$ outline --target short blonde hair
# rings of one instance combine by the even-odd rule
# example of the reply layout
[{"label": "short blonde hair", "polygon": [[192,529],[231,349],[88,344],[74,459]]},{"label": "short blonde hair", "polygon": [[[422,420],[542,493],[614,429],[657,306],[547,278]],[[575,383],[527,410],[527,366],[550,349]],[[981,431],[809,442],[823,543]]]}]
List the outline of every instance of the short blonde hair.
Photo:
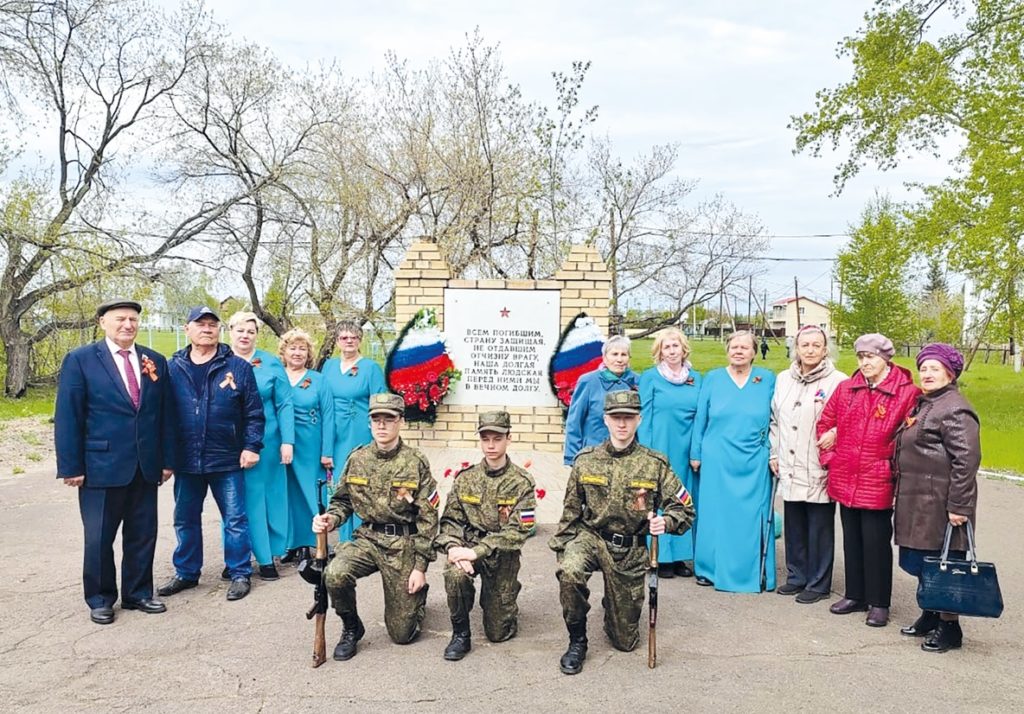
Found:
[{"label": "short blonde hair", "polygon": [[674,338],[678,340],[682,349],[682,358],[684,361],[689,357],[691,350],[687,339],[684,333],[678,327],[668,327],[658,332],[655,337],[651,352],[653,359],[656,364],[661,362],[661,352],[663,344],[667,339]]},{"label": "short blonde hair", "polygon": [[279,341],[278,354],[282,361],[285,362],[285,352],[286,348],[298,342],[304,342],[307,348],[307,357],[305,365],[307,369],[312,367],[314,362],[313,355],[314,349],[312,340],[309,334],[303,330],[298,328],[293,328],[282,335]]},{"label": "short blonde hair", "polygon": [[228,319],[228,329],[231,330],[238,325],[247,322],[253,322],[256,326],[257,332],[259,329],[261,324],[256,314],[250,311],[237,311]]},{"label": "short blonde hair", "polygon": [[757,340],[755,335],[750,330],[739,330],[730,334],[726,342],[726,350],[727,352],[731,344],[734,339],[745,337],[749,339],[754,350],[757,351]]}]

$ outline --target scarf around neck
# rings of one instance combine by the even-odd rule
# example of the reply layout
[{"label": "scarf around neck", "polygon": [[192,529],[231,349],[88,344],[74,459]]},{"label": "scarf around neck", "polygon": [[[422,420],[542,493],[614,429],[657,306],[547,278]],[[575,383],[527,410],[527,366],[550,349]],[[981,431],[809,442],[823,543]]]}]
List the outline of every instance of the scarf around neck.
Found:
[{"label": "scarf around neck", "polygon": [[657,367],[659,374],[669,382],[678,385],[687,382],[692,365],[688,360],[684,360],[679,373],[673,373],[664,361],[658,362]]}]

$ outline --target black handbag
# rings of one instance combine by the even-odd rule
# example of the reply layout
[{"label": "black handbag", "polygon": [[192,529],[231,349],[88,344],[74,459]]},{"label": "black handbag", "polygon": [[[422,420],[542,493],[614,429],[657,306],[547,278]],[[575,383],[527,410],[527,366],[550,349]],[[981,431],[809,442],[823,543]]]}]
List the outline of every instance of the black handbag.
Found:
[{"label": "black handbag", "polygon": [[942,552],[939,557],[925,556],[917,592],[918,605],[921,609],[968,616],[999,618],[1004,607],[994,563],[978,562],[977,558],[972,524],[968,521],[963,525],[966,529],[969,549],[966,560],[949,559],[949,550],[953,528],[952,524],[947,524]]}]

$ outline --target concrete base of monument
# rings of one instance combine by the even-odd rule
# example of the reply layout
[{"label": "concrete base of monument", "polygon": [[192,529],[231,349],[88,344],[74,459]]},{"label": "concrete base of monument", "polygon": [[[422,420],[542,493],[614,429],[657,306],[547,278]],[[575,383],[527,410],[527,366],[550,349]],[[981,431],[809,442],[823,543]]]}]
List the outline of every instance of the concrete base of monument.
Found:
[{"label": "concrete base of monument", "polygon": [[[558,522],[561,516],[565,489],[569,473],[569,467],[564,466],[562,453],[516,450],[512,447],[508,452],[514,463],[526,468],[534,480],[537,490],[537,504],[536,519],[539,524],[553,524]],[[466,464],[476,463],[482,459],[479,449],[459,449],[428,447],[420,447],[430,462],[433,474],[437,480],[442,501],[447,497],[454,475]]]}]

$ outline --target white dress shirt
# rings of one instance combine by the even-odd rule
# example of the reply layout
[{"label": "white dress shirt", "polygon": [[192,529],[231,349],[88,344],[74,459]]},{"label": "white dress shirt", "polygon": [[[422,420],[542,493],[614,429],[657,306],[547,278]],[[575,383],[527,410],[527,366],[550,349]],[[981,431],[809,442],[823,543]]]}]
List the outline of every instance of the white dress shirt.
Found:
[{"label": "white dress shirt", "polygon": [[[123,349],[109,338],[105,338],[106,343],[112,354],[116,366],[127,394],[131,394],[128,384],[124,358],[118,353]],[[136,383],[139,387],[141,396],[141,387],[142,385],[140,364],[137,352],[134,343],[128,348],[129,354],[129,359],[136,377]]]}]

